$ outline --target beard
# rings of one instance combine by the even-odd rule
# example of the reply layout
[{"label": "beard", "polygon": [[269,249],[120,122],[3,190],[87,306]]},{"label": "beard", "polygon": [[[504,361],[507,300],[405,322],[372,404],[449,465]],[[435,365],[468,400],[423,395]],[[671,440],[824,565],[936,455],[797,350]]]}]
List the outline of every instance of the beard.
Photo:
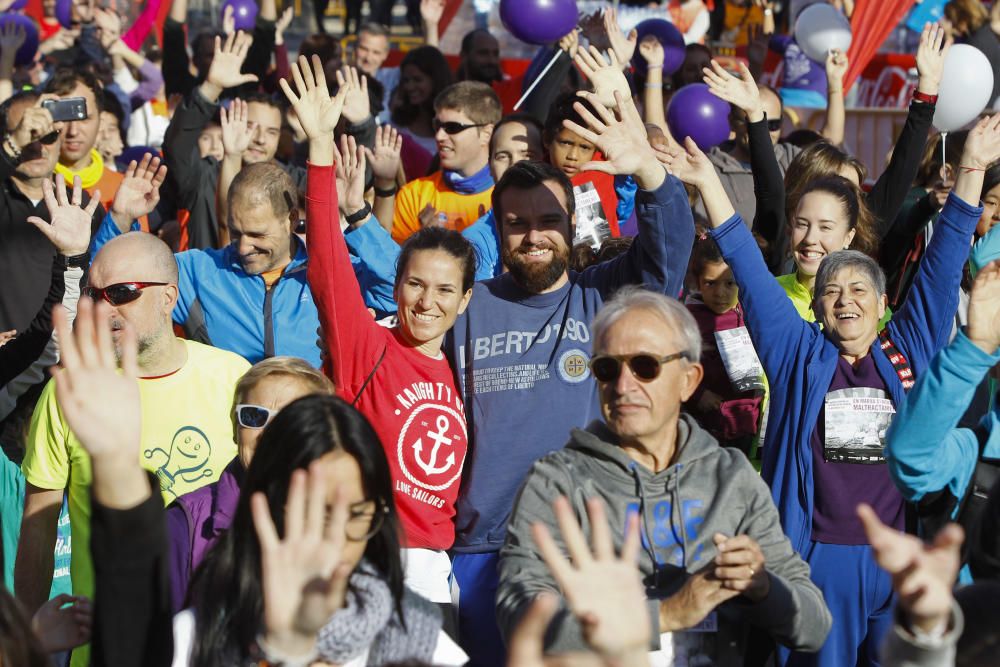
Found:
[{"label": "beard", "polygon": [[[523,251],[522,247],[512,252],[504,246],[501,251],[502,260],[516,283],[529,293],[541,293],[555,284],[566,271],[569,263],[569,248],[561,248],[554,246],[549,246],[553,252],[552,259],[546,264],[525,262],[521,256]],[[537,247],[529,246],[527,250]]]}]

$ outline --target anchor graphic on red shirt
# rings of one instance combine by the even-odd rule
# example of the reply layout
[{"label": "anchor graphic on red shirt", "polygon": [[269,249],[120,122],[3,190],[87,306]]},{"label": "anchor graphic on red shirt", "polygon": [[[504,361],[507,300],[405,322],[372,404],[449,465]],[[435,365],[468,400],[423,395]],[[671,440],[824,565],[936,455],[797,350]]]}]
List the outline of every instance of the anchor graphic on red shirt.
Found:
[{"label": "anchor graphic on red shirt", "polygon": [[412,445],[415,461],[427,476],[444,473],[455,465],[455,455],[453,451],[449,453],[443,466],[437,468],[437,459],[439,450],[442,444],[450,446],[453,440],[446,435],[449,428],[449,423],[447,417],[443,415],[439,415],[436,420],[437,432],[428,430],[425,435],[434,442],[428,461],[424,461],[421,457],[423,446],[422,438],[418,438]]}]

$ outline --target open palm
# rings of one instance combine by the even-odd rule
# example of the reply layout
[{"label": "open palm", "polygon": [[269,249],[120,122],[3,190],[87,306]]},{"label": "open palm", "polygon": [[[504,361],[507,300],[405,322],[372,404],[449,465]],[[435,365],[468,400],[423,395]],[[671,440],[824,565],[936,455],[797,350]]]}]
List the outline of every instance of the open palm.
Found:
[{"label": "open palm", "polygon": [[309,139],[316,139],[326,136],[331,136],[341,116],[346,97],[351,91],[351,84],[347,80],[340,88],[336,96],[330,97],[322,63],[318,56],[313,55],[311,64],[302,56],[290,67],[292,78],[296,87],[294,91],[287,80],[283,79],[279,82],[282,89],[295,111],[303,130]]},{"label": "open palm", "polygon": [[127,224],[136,219],[151,213],[158,203],[160,198],[159,189],[166,177],[167,168],[159,159],[146,152],[140,162],[132,161],[129,165],[121,182],[112,205],[112,213],[120,223]]},{"label": "open palm", "polygon": [[1000,345],[1000,261],[994,261],[981,269],[977,275],[972,288],[969,302],[967,331],[969,339],[977,344],[982,345],[992,354]]},{"label": "open palm", "polygon": [[645,128],[630,96],[623,96],[616,90],[615,95],[616,109],[612,110],[605,108],[594,93],[578,93],[592,105],[590,109],[578,102],[574,107],[588,127],[582,126],[568,119],[563,122],[564,127],[576,133],[596,146],[604,156],[606,160],[590,162],[582,166],[581,170],[591,170],[614,174],[634,174],[649,160],[656,160],[646,137]]},{"label": "open palm", "polygon": [[709,87],[710,92],[717,97],[734,105],[749,115],[762,108],[759,90],[748,68],[740,62],[740,75],[739,79],[726,71],[717,61],[713,60],[710,68],[703,68],[704,81]]},{"label": "open palm", "polygon": [[82,193],[80,178],[74,177],[72,196],[68,201],[65,184],[65,180],[62,174],[57,174],[55,187],[50,180],[43,181],[43,196],[51,218],[51,223],[32,215],[26,220],[42,232],[56,248],[59,253],[65,256],[79,255],[86,252],[90,243],[92,218],[100,199],[100,193],[96,191],[85,209],[81,207]]}]

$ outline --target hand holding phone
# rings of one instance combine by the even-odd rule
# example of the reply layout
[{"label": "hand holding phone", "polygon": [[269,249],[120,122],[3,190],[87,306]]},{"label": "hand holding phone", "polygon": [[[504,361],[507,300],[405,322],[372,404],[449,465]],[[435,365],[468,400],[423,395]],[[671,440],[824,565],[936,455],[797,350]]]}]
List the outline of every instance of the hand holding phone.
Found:
[{"label": "hand holding phone", "polygon": [[68,122],[85,120],[88,116],[88,111],[85,97],[70,97],[61,99],[47,99],[42,102],[42,107],[49,111],[54,122]]}]

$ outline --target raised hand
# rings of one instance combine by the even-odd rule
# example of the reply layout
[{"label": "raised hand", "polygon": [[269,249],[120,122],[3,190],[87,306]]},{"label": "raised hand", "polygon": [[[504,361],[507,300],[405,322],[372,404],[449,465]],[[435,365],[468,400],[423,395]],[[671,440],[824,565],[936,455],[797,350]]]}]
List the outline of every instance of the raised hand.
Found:
[{"label": "raised hand", "polygon": [[340,158],[337,162],[337,170],[342,176],[344,184],[344,190],[340,206],[343,213],[349,215],[357,212],[364,207],[366,159],[364,147],[358,146],[354,137],[350,135],[342,135],[340,142]]},{"label": "raised hand", "polygon": [[232,4],[224,6],[222,21],[222,30],[223,34],[228,35],[235,33],[235,21],[234,8]]},{"label": "raised hand", "polygon": [[294,8],[290,5],[282,12],[275,24],[275,45],[280,47],[284,42],[284,34],[294,17]]},{"label": "raised hand", "polygon": [[690,137],[685,137],[683,146],[665,151],[657,151],[657,157],[666,167],[668,173],[676,177],[685,183],[700,189],[707,184],[718,180],[718,176],[714,166],[707,157]]},{"label": "raised hand", "polygon": [[558,46],[561,50],[566,52],[571,59],[575,59],[580,46],[579,42],[580,30],[575,28],[559,40]]},{"label": "raised hand", "polygon": [[65,177],[57,173],[55,187],[48,178],[42,182],[43,197],[51,218],[51,223],[37,216],[28,216],[27,221],[38,229],[56,248],[59,254],[69,257],[83,254],[87,251],[90,243],[92,219],[100,200],[100,192],[96,191],[85,208],[81,207],[82,199],[82,190],[80,178],[74,177],[71,198],[67,198]]},{"label": "raised hand", "polygon": [[342,114],[347,121],[352,124],[358,124],[370,117],[371,113],[370,102],[368,91],[367,77],[360,75],[356,68],[346,66],[336,73],[337,84],[342,88],[347,87],[347,91],[343,105]]},{"label": "raised hand", "polygon": [[[510,639],[507,658],[507,667],[605,667],[606,663],[595,654],[578,652],[564,653],[553,656],[546,656],[544,652],[544,640],[547,628],[557,612],[559,607],[558,597],[549,593],[542,593],[537,596],[519,622]],[[626,667],[620,662],[616,662],[617,667]],[[649,663],[635,663],[645,665]]]},{"label": "raised hand", "polygon": [[390,125],[380,125],[376,129],[373,151],[365,146],[365,154],[371,166],[374,178],[377,184],[380,182],[384,184],[394,182],[401,162],[402,137],[395,128]]},{"label": "raised hand", "polygon": [[418,221],[421,227],[421,228],[432,227],[439,227],[443,226],[443,221],[442,221],[438,211],[429,203],[418,213]]},{"label": "raised hand", "polygon": [[237,97],[232,102],[228,111],[225,107],[220,107],[220,119],[222,131],[222,139],[225,157],[242,158],[243,153],[247,150],[252,137],[248,124],[248,104]]},{"label": "raised hand", "polygon": [[332,144],[334,129],[339,121],[346,98],[351,91],[350,84],[341,85],[336,96],[331,98],[328,91],[323,65],[318,56],[313,55],[312,65],[301,55],[297,62],[291,64],[291,75],[296,87],[297,94],[286,79],[280,80],[279,84],[295,111],[303,130],[310,141],[327,140]]},{"label": "raised hand", "polygon": [[961,564],[960,548],[965,536],[958,524],[949,524],[935,536],[932,544],[927,544],[918,538],[895,530],[883,524],[869,505],[861,504],[857,510],[879,566],[891,575],[898,598],[898,605],[912,624],[926,633],[947,623],[950,616],[953,599],[952,592]]},{"label": "raised hand", "polygon": [[167,175],[167,166],[158,158],[146,152],[140,162],[131,161],[120,184],[111,208],[111,214],[119,225],[128,225],[134,220],[151,213],[158,203],[160,198],[159,190]]},{"label": "raised hand", "polygon": [[723,68],[717,61],[713,60],[710,68],[703,68],[704,80],[712,94],[744,111],[750,122],[757,122],[763,119],[765,114],[762,104],[758,87],[749,70],[744,64],[740,63],[740,78],[735,77]]},{"label": "raised hand", "polygon": [[17,51],[23,44],[26,38],[26,32],[22,26],[12,21],[0,26],[0,57],[9,59],[12,64]]},{"label": "raised hand", "polygon": [[120,39],[122,30],[122,20],[120,15],[112,9],[97,7],[99,8],[95,8],[94,21],[98,29],[99,38],[102,45],[106,50],[110,50],[113,44]]},{"label": "raised hand", "polygon": [[39,54],[46,55],[71,48],[79,36],[79,30],[75,30],[60,28],[55,34],[41,42],[39,46]]},{"label": "raised hand", "polygon": [[61,594],[44,603],[37,611],[32,619],[32,628],[46,653],[54,653],[71,649],[89,642],[92,625],[93,605],[87,597]]},{"label": "raised hand", "polygon": [[[75,324],[70,328],[65,308],[56,307],[53,312],[53,323],[61,348],[60,370],[54,373],[56,398],[69,426],[97,465],[101,461],[113,461],[119,464],[133,464],[137,470],[141,436],[141,409],[138,382],[137,343],[135,331],[126,322],[121,330],[117,354],[110,325],[111,307],[103,301],[96,304],[84,296],[79,302]],[[117,361],[120,356],[121,373]]]},{"label": "raised hand", "polygon": [[215,102],[225,89],[240,86],[244,84],[257,82],[257,75],[241,73],[241,69],[253,40],[250,34],[243,32],[237,32],[226,35],[224,43],[218,35],[215,39],[214,56],[205,81],[202,85],[201,92],[210,101]]},{"label": "raised hand", "polygon": [[917,90],[928,95],[937,95],[943,73],[944,60],[953,42],[952,37],[946,37],[945,31],[939,24],[927,22],[924,27],[921,35],[916,58],[917,70],[919,75]]},{"label": "raised hand", "polygon": [[295,470],[292,474],[285,506],[284,535],[279,537],[265,494],[258,492],[251,497],[251,511],[261,550],[261,573],[264,604],[265,651],[270,648],[285,655],[309,655],[314,648],[317,633],[344,604],[351,567],[340,560],[345,545],[348,508],[344,495],[337,493],[331,517],[326,520],[328,491],[326,476],[321,463],[314,461],[307,470]]},{"label": "raised hand", "polygon": [[543,523],[532,525],[532,535],[543,559],[549,567],[572,611],[581,624],[584,636],[591,647],[603,656],[621,656],[638,653],[644,654],[649,641],[650,629],[645,604],[645,594],[638,567],[639,541],[638,516],[630,516],[620,558],[615,556],[613,543],[602,500],[594,498],[587,501],[587,508],[590,519],[592,550],[588,546],[580,526],[566,498],[558,497],[553,503],[553,508],[569,557],[564,555]]},{"label": "raised hand", "polygon": [[665,55],[662,43],[656,38],[652,36],[647,36],[638,46],[640,54],[647,64],[647,68],[651,69],[662,68],[664,63]]},{"label": "raised hand", "polygon": [[843,90],[843,81],[849,65],[847,55],[839,49],[832,49],[828,52],[825,64],[825,68],[829,90]]},{"label": "raised hand", "polygon": [[420,5],[420,15],[426,25],[437,25],[440,23],[446,3],[445,0],[421,0]]},{"label": "raised hand", "polygon": [[623,68],[627,66],[636,49],[637,33],[635,29],[631,30],[627,37],[622,32],[618,24],[617,13],[614,7],[609,7],[604,10],[602,17],[604,29],[619,64]]},{"label": "raised hand", "polygon": [[971,292],[968,313],[967,335],[970,341],[988,354],[993,355],[1000,346],[1000,259],[982,268],[976,276]]},{"label": "raised hand", "polygon": [[591,45],[588,49],[579,49],[574,61],[584,75],[592,84],[599,103],[607,108],[615,106],[614,92],[618,92],[627,97],[631,96],[630,89],[614,51],[609,51],[607,61],[601,52]]},{"label": "raised hand", "polygon": [[1000,112],[990,117],[983,117],[969,133],[964,147],[959,172],[959,179],[970,170],[980,171],[984,170],[1000,158]]},{"label": "raised hand", "polygon": [[655,189],[662,181],[664,174],[648,142],[645,128],[630,95],[615,91],[616,110],[609,110],[600,105],[594,93],[579,93],[579,95],[591,103],[594,113],[580,102],[574,103],[574,107],[588,127],[583,127],[570,120],[564,120],[563,125],[597,147],[605,157],[605,161],[593,161],[581,166],[581,171],[591,170],[614,174],[633,174],[642,189]]}]

